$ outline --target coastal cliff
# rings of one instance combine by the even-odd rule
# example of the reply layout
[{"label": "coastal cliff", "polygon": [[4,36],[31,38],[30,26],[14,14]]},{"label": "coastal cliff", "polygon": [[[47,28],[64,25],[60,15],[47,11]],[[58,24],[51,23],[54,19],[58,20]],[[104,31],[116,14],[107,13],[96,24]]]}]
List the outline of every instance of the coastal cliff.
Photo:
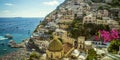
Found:
[{"label": "coastal cliff", "polygon": [[[34,47],[35,50],[39,50],[37,51],[40,52],[44,53],[49,45],[49,43],[53,38],[53,33],[59,33],[57,34],[60,38],[58,39],[63,43],[69,43],[73,45],[74,42],[72,41],[78,40],[80,36],[84,37],[85,41],[94,41],[97,34],[99,30],[111,31],[113,29],[120,31],[120,29],[118,21],[120,19],[119,15],[120,11],[119,7],[114,8],[114,7],[111,6],[113,5],[104,1],[97,3],[90,0],[66,0],[61,4],[53,11],[45,17],[43,21],[39,24],[33,33],[31,39],[32,42],[34,42],[36,47]],[[33,44],[28,44],[30,48]],[[30,40],[29,41],[30,43]],[[103,40],[102,41],[103,43]]]},{"label": "coastal cliff", "polygon": [[[42,22],[37,26],[35,30],[30,37],[30,38],[24,41],[20,44],[16,44],[12,39],[9,43],[9,46],[16,48],[21,48],[21,50],[17,52],[11,54],[11,56],[7,55],[6,57],[3,57],[3,59],[7,57],[15,56],[16,53],[17,58],[20,58],[24,60],[45,60],[49,59],[64,60],[70,60],[68,59],[75,60],[80,60],[78,59],[86,60],[90,60],[90,59],[94,60],[98,60],[103,58],[106,56],[108,56],[109,52],[116,53],[117,53],[119,48],[120,44],[118,44],[116,45],[116,49],[114,48],[115,46],[114,44],[110,46],[107,45],[106,42],[112,43],[120,42],[118,39],[120,39],[120,12],[119,3],[115,8],[111,5],[115,5],[117,3],[113,4],[114,3],[110,4],[111,0],[103,0],[105,1],[97,0],[65,0],[64,2],[60,4],[57,8],[46,16]],[[116,57],[115,60],[119,59],[119,57],[115,56]],[[12,60],[16,60],[16,58],[12,58]],[[103,34],[105,36],[100,36]],[[103,52],[98,52],[101,51]],[[114,35],[114,39],[113,37]],[[112,40],[111,38],[112,36]],[[109,37],[109,41],[108,39]],[[109,60],[108,58],[107,60]],[[113,39],[113,42],[112,41]],[[107,50],[108,49],[110,50]],[[1,60],[1,57],[0,59]]]},{"label": "coastal cliff", "polygon": [[90,9],[90,5],[87,3],[91,3],[91,1],[87,0],[65,0],[63,3],[58,6],[55,10],[50,13],[44,18],[43,22],[38,25],[34,32],[38,32],[41,25],[44,26],[46,26],[48,23],[53,22],[56,24],[62,23],[66,21],[71,21],[75,19],[76,18],[83,18],[84,13],[85,14],[89,14]]},{"label": "coastal cliff", "polygon": [[[39,32],[41,29],[42,28],[44,27],[46,30],[46,27],[55,26],[53,27],[58,27],[63,29],[67,29],[68,27],[68,24],[69,25],[73,22],[72,21],[77,19],[83,21],[83,17],[91,14],[95,16],[96,16],[100,15],[99,10],[107,10],[109,15],[109,16],[101,16],[101,18],[104,17],[110,17],[114,19],[114,20],[118,20],[120,17],[119,18],[120,14],[119,16],[120,13],[119,4],[117,5],[114,4],[118,2],[115,0],[113,4],[111,1],[112,0],[106,0],[100,1],[94,0],[96,1],[92,0],[65,0],[64,2],[60,4],[57,8],[46,16],[42,22],[43,23],[40,23],[37,27],[34,32]],[[116,19],[115,16],[119,17]],[[116,6],[116,8],[112,7],[115,6]],[[60,24],[64,24],[65,25],[62,25]],[[102,15],[102,13],[100,14]],[[65,23],[66,24],[67,24],[66,26]],[[106,13],[107,15],[107,12]]]}]

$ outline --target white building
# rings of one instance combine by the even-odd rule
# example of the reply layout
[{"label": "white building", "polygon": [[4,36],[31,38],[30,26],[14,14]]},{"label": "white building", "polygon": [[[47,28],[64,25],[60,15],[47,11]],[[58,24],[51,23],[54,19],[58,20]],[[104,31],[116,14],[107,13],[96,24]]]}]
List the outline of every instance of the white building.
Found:
[{"label": "white building", "polygon": [[120,28],[120,27],[118,22],[114,20],[108,20],[107,23],[108,23],[110,28],[113,29],[111,28],[118,29]]},{"label": "white building", "polygon": [[108,25],[107,20],[101,20],[97,19],[96,24],[103,24],[107,25],[107,23]]},{"label": "white building", "polygon": [[50,22],[44,27],[53,27],[58,28],[59,27],[56,23],[52,22]]},{"label": "white building", "polygon": [[78,57],[80,53],[80,51],[76,49],[71,53],[71,56]]},{"label": "white building", "polygon": [[108,17],[109,15],[109,14],[108,10],[98,10],[97,15],[97,17]]}]

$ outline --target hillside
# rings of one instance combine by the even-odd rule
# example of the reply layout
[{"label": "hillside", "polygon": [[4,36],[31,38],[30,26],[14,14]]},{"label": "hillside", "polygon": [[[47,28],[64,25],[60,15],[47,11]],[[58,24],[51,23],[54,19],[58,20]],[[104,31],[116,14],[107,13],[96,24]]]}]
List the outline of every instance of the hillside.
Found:
[{"label": "hillside", "polygon": [[43,21],[39,26],[41,25],[45,25],[43,26],[47,25],[47,23],[51,22],[55,22],[56,24],[63,21],[64,20],[70,20],[68,21],[73,20],[75,19],[73,18],[82,18],[84,14],[89,14],[90,9],[90,5],[89,7],[88,3],[85,3],[89,1],[85,0],[87,1],[80,0],[76,1],[78,0],[74,1],[76,0],[66,0],[61,4],[52,12],[45,17]]},{"label": "hillside", "polygon": [[[96,43],[99,45],[100,44],[105,46],[105,47],[107,46],[106,42],[108,42],[112,41],[111,38],[111,37],[115,36],[111,34],[113,33],[111,32],[115,33],[116,37],[113,39],[116,40],[119,38],[120,28],[120,23],[117,22],[120,20],[120,8],[112,7],[111,8],[110,3],[104,2],[109,0],[106,0],[101,2],[100,0],[97,3],[90,0],[66,0],[61,4],[53,11],[47,15],[44,19],[37,27],[33,33],[33,34],[28,43],[28,46],[31,50],[34,49],[38,52],[42,54],[44,53],[48,55],[50,55],[46,57],[52,59],[53,58],[54,60],[54,57],[51,57],[51,54],[48,54],[51,52],[56,51],[54,52],[58,51],[54,56],[58,57],[59,55],[60,58],[65,57],[73,59],[79,59],[79,58],[72,56],[74,57],[70,57],[72,52],[74,53],[74,50],[79,49],[77,50],[83,51],[86,55],[85,54],[84,59],[88,58],[87,59],[87,60],[91,59],[93,60],[93,59],[97,60],[96,51],[92,48],[96,48]],[[89,50],[87,51],[89,52],[93,51],[95,53],[90,53],[86,54],[87,53],[85,50]],[[61,54],[64,50],[64,55],[62,56],[60,56]],[[116,53],[119,50],[115,50]],[[94,47],[92,47],[90,46],[95,45]],[[102,35],[100,37],[100,34],[104,34]],[[59,49],[58,47],[60,46],[61,48]],[[88,44],[89,46],[90,48],[88,48]],[[119,48],[118,45],[117,48]],[[57,53],[58,55],[58,56],[56,55]],[[102,33],[104,32],[105,34]],[[98,0],[94,0],[96,1]],[[104,48],[103,46],[102,48]],[[46,60],[46,58],[44,59]],[[50,43],[51,42],[53,43]],[[84,47],[86,48],[83,48]],[[107,48],[106,49],[107,51]]]}]

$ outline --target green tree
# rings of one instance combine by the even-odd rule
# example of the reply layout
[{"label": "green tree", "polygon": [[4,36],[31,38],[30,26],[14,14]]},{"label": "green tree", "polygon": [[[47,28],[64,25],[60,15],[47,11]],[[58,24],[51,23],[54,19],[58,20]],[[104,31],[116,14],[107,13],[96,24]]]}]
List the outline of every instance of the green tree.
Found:
[{"label": "green tree", "polygon": [[98,7],[98,10],[104,10],[104,9],[108,10],[112,7],[109,5],[102,5]]},{"label": "green tree", "polygon": [[97,55],[95,50],[92,48],[88,50],[88,55],[86,60],[96,60],[97,59]]},{"label": "green tree", "polygon": [[91,23],[81,24],[81,20],[74,20],[70,26],[69,25],[68,32],[69,32],[71,37],[76,39],[80,36],[85,36],[86,38],[87,39],[94,35],[100,30],[105,30],[109,31],[110,29],[108,25],[99,24],[99,25]]},{"label": "green tree", "polygon": [[81,35],[83,35],[83,27],[81,23],[80,25],[81,21],[82,20],[74,20],[70,26],[69,26],[68,30],[70,34],[70,36],[76,39]]},{"label": "green tree", "polygon": [[119,51],[120,41],[120,40],[114,40],[110,42],[110,46],[108,48],[108,52],[113,53],[117,53]]},{"label": "green tree", "polygon": [[119,6],[120,6],[120,0],[112,0],[112,4]]},{"label": "green tree", "polygon": [[30,55],[29,59],[27,60],[39,60],[41,56],[40,54],[36,52],[32,52]]},{"label": "green tree", "polygon": [[120,0],[112,0],[113,1],[109,4],[113,7],[120,7]]}]

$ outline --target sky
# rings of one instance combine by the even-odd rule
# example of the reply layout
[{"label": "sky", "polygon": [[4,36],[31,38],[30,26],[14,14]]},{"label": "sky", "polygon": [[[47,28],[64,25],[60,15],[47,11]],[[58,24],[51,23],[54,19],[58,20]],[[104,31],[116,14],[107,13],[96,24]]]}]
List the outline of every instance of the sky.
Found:
[{"label": "sky", "polygon": [[0,17],[44,17],[48,14],[55,9],[57,9],[55,8],[65,0],[0,0]]}]

